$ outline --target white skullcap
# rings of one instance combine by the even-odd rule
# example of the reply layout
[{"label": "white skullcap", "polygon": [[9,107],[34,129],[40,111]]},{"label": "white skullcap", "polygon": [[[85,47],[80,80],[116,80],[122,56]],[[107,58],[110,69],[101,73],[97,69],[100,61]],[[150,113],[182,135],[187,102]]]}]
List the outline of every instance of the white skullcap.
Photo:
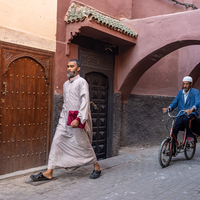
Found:
[{"label": "white skullcap", "polygon": [[192,77],[188,76],[186,76],[183,78],[183,82],[186,81],[191,82],[192,84],[193,80]]}]

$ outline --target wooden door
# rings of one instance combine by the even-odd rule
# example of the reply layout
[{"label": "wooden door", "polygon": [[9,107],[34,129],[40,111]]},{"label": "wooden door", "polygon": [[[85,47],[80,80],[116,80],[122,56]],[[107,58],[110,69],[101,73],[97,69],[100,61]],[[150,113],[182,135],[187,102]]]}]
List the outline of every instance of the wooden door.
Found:
[{"label": "wooden door", "polygon": [[[1,86],[0,116],[0,175],[16,171],[30,168],[45,165],[49,149],[49,138],[51,129],[49,128],[50,124],[51,116],[50,83],[44,68],[38,61],[31,57],[31,55],[22,54],[19,58],[14,57],[13,60],[2,73]],[[4,69],[6,64],[4,61],[3,63]],[[7,60],[2,56],[5,62]]]},{"label": "wooden door", "polygon": [[[93,129],[93,140],[92,145],[95,152],[98,160],[104,159],[106,158],[106,154],[107,148],[106,150],[107,143],[106,145],[107,139],[107,128],[108,130],[107,123],[107,119],[108,99],[108,77],[100,73],[92,72],[91,73],[87,73],[85,77],[87,81],[89,84],[90,97],[91,103],[91,110]],[[95,106],[94,108],[94,103],[96,105],[98,109],[97,110]]]},{"label": "wooden door", "polygon": [[85,78],[88,82],[90,87],[90,95],[91,101],[98,105],[98,110],[95,110],[91,104],[91,109],[93,124],[93,147],[97,156],[98,160],[107,158],[112,155],[113,131],[113,104],[114,82],[114,56],[85,49],[79,48],[79,59],[81,63],[81,76]]}]

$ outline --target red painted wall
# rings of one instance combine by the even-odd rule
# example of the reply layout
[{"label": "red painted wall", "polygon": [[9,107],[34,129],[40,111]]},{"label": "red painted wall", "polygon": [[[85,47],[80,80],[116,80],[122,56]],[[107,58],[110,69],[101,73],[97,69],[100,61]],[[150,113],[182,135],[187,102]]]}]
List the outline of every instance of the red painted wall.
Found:
[{"label": "red painted wall", "polygon": [[[68,60],[74,58],[78,58],[78,47],[75,45],[71,45],[71,53],[69,57],[65,57],[66,37],[66,26],[67,26],[64,20],[64,18],[68,10],[71,1],[69,0],[58,0],[57,25],[57,33],[56,37],[57,43],[56,49],[55,64],[55,94],[62,94],[62,87],[63,83],[67,80],[66,71],[66,67]],[[100,0],[96,1],[92,0],[80,0],[81,3],[86,4],[97,9],[98,10],[109,15],[119,19],[119,18],[123,17],[124,18],[131,19],[132,10],[132,0],[125,0],[127,1],[118,0],[112,1],[114,0]]]},{"label": "red painted wall", "polygon": [[[139,34],[138,41],[136,48],[124,46],[125,47],[120,47],[120,55],[116,57],[115,82],[115,93],[119,90],[122,80],[129,72],[133,66],[131,63],[135,58],[141,58],[144,56],[137,51],[139,45],[139,49],[153,48],[148,45],[155,45],[155,43],[151,43],[151,36],[154,37],[154,33],[160,31],[163,23],[163,29],[168,30],[164,35],[162,32],[162,38],[154,38],[157,47],[159,47],[159,43],[160,41],[170,37],[171,31],[173,29],[179,30],[180,23],[176,21],[176,14],[174,14],[174,19],[166,26],[165,21],[168,17],[167,15],[163,21],[162,15],[170,14],[169,18],[175,13],[189,11],[192,9],[190,8],[187,9],[183,6],[177,5],[167,0],[114,0],[100,0],[96,1],[92,0],[79,0],[83,3],[93,7],[98,10],[116,18],[126,18],[126,24],[130,27],[135,27]],[[181,80],[183,76],[191,72],[192,70],[199,61],[200,46],[189,46],[175,51],[163,58],[144,73],[132,91],[133,94],[141,94],[175,96],[177,92],[181,87]],[[67,80],[66,71],[67,60],[74,58],[78,58],[78,48],[76,45],[72,45],[71,49],[71,53],[69,57],[65,56],[66,40],[66,25],[64,18],[70,4],[70,0],[58,0],[57,25],[57,48],[55,62],[55,94],[62,94],[62,85]],[[193,3],[200,8],[200,0],[181,0],[181,2]],[[189,31],[185,29],[185,31],[180,26],[180,32],[176,30],[177,37],[180,35],[184,36],[185,32],[189,33]],[[141,19],[141,18],[148,18],[147,23],[149,24],[144,29],[144,23],[140,25],[141,21],[136,21]],[[195,29],[195,22],[194,24],[194,35],[200,35],[200,30]],[[153,19],[151,23],[152,16],[157,16],[156,22],[159,24],[154,23]],[[198,80],[195,86],[200,88],[200,80]],[[199,19],[197,14],[194,22]],[[187,28],[187,23],[183,25]],[[151,33],[148,32],[151,28]],[[157,29],[159,25],[159,30]]]},{"label": "red painted wall", "polygon": [[[199,9],[194,11],[184,12],[167,15],[154,16],[152,17],[133,20],[124,20],[123,23],[130,27],[135,27],[139,34],[136,45],[130,49],[124,47],[124,49],[121,48],[120,57],[120,66],[118,70],[120,75],[118,78],[118,88],[120,89],[124,83],[123,92],[127,89],[138,76],[134,78],[134,74],[131,74],[132,80],[127,82],[124,85],[125,78],[137,64],[148,55],[160,48],[177,41],[177,42],[185,40],[198,40],[200,43],[200,22],[199,24],[200,13]],[[192,46],[188,46],[171,53],[152,66],[152,67],[143,74],[138,82],[135,86],[132,92],[134,94],[145,94],[175,96],[178,90],[181,86],[183,76],[188,75],[193,69],[199,61],[200,45],[194,45]],[[178,71],[172,71],[171,66]],[[143,68],[141,65],[139,71]],[[147,63],[145,63],[144,68]],[[170,79],[170,82],[167,80]]]},{"label": "red painted wall", "polygon": [[[177,92],[181,89],[182,85],[182,81],[183,77],[190,74],[191,72],[200,61],[200,45],[195,45],[193,46],[188,46],[175,51],[166,56],[159,61],[148,70],[144,74],[140,79],[134,88],[131,94],[159,95],[176,96]],[[200,31],[199,31],[195,30],[195,25],[192,31],[194,34],[192,39],[197,39],[197,36],[200,36]],[[178,35],[184,34],[180,26],[180,32],[176,31]],[[200,90],[200,84],[196,83],[194,87]],[[171,31],[173,26],[177,23],[171,24]],[[197,17],[194,21],[198,20]]]},{"label": "red painted wall", "polygon": [[119,19],[120,18],[126,18],[131,19],[132,11],[132,0],[80,0],[80,2],[84,3],[91,6],[96,9],[105,13],[108,15],[112,16]]},{"label": "red painted wall", "polygon": [[[191,72],[200,61],[200,46],[189,46],[175,51],[164,57],[148,70],[145,73],[141,78],[135,87],[132,92],[132,94],[158,95],[176,96],[177,92],[182,88],[182,80],[185,75],[189,75]],[[200,90],[200,83],[198,80],[194,86],[194,87]]]},{"label": "red painted wall", "polygon": [[136,94],[155,95],[167,95],[172,96],[177,93],[178,87],[177,79],[178,75],[178,67],[177,69],[178,63],[178,51],[176,51],[172,53],[163,58],[154,65],[148,70],[145,73],[140,79],[136,86],[135,87],[132,92],[132,94]]},{"label": "red painted wall", "polygon": [[[192,10],[192,8],[186,8],[186,7],[175,3],[169,0],[133,0],[132,3],[132,13],[131,18],[134,19],[145,18],[153,16],[169,14],[172,14],[178,12],[182,12]],[[179,0],[180,2],[185,3],[195,4],[199,9],[200,7],[200,1],[198,0]]]}]

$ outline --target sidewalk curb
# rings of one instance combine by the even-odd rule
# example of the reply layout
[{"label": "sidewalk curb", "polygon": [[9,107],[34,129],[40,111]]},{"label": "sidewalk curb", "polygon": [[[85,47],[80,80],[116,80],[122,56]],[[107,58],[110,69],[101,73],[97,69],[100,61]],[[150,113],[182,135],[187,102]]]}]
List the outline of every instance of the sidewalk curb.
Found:
[{"label": "sidewalk curb", "polygon": [[3,175],[0,175],[0,181],[5,179],[14,178],[20,177],[23,176],[39,171],[47,169],[47,168],[46,164],[45,166],[35,167],[37,168],[31,168],[26,170],[22,170],[7,174]]}]

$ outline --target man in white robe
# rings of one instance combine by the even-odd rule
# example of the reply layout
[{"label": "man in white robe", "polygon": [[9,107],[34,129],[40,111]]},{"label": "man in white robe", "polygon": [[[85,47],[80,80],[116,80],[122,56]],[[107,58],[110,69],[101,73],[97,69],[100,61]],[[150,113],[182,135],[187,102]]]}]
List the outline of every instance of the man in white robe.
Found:
[{"label": "man in white robe", "polygon": [[[53,175],[53,170],[57,167],[62,167],[70,170],[85,165],[94,164],[94,170],[89,177],[94,179],[99,178],[101,173],[100,166],[97,161],[95,153],[91,145],[92,141],[92,125],[89,94],[88,84],[85,79],[84,79],[79,76],[80,66],[80,62],[75,59],[68,61],[67,70],[67,75],[69,80],[64,83],[63,88],[63,94],[64,102],[58,125],[56,131],[52,144],[50,152],[48,164],[48,168],[46,172],[35,175],[32,175],[29,177],[35,181],[42,180],[50,180]],[[74,111],[77,110],[78,112],[77,118],[71,122],[71,126],[67,126],[68,115],[69,111]],[[85,124],[85,129],[78,128],[79,123]]]}]

